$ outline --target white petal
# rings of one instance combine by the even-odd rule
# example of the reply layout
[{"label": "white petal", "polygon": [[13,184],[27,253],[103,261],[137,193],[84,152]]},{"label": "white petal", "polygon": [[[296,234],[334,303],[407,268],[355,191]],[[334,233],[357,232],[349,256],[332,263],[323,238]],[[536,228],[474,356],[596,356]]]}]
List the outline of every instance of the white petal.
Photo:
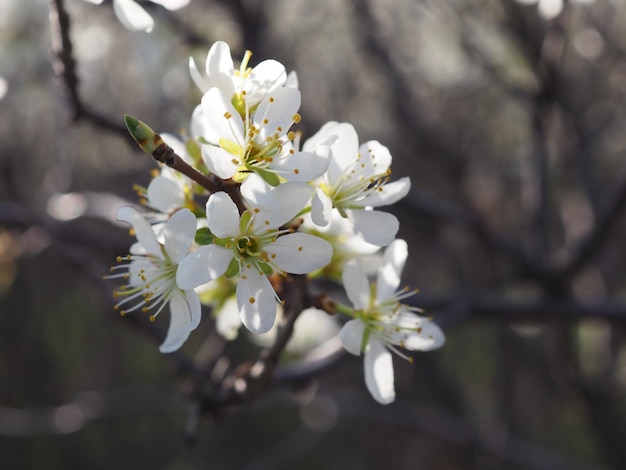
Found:
[{"label": "white petal", "polygon": [[158,242],[150,224],[146,220],[135,208],[128,206],[123,206],[118,209],[117,220],[129,223],[133,228],[137,239],[144,249],[146,253],[154,255],[162,259],[163,257],[161,246]]},{"label": "white petal", "polygon": [[195,238],[197,223],[196,218],[190,210],[185,208],[178,211],[167,221],[164,230],[164,243],[166,252],[174,264],[178,264],[188,252]]},{"label": "white petal", "polygon": [[134,0],[114,0],[113,4],[115,13],[119,21],[129,30],[150,32],[154,26],[154,22],[151,16],[140,6]]},{"label": "white petal", "polygon": [[311,217],[313,222],[320,227],[326,227],[331,219],[332,213],[332,200],[320,189],[316,189],[311,201]]},{"label": "white petal", "polygon": [[403,348],[414,351],[429,351],[443,346],[445,342],[445,336],[444,334],[438,325],[430,321],[423,319],[420,325],[420,331],[410,335],[405,338]]},{"label": "white petal", "polygon": [[276,302],[273,288],[265,275],[261,274],[253,268],[243,272],[239,281],[236,292],[237,300],[241,319],[244,326],[253,333],[264,333],[270,330],[274,324],[276,316]]},{"label": "white petal", "polygon": [[216,322],[216,330],[224,339],[231,341],[237,338],[238,334],[238,331],[242,324],[240,317],[239,311],[235,297],[231,297],[223,304],[217,315]]},{"label": "white petal", "polygon": [[361,350],[365,328],[365,324],[360,320],[354,319],[347,322],[340,330],[338,336],[344,347],[349,353],[356,355],[361,355]]},{"label": "white petal", "polygon": [[[243,89],[246,93],[246,99],[249,105],[253,106],[258,103],[268,95],[274,93],[276,89],[283,86],[287,79],[286,71],[284,66],[276,60],[269,59],[263,61],[253,68],[250,75],[243,85]],[[290,87],[296,90],[297,87]]]},{"label": "white petal", "polygon": [[219,147],[211,145],[201,145],[203,160],[207,166],[210,172],[223,179],[229,179],[236,173],[238,166],[242,163],[237,156],[234,155]]},{"label": "white petal", "polygon": [[201,306],[199,297],[197,293],[192,289],[184,291],[184,295],[189,306],[190,312],[190,327],[193,331],[199,324],[201,320]]},{"label": "white petal", "polygon": [[359,154],[361,155],[360,164],[357,168],[357,171],[362,173],[365,175],[376,175],[385,174],[391,165],[392,158],[388,148],[376,141],[369,141],[359,146]]},{"label": "white petal", "polygon": [[312,136],[304,142],[302,149],[304,151],[316,152],[316,149],[320,146],[325,146],[329,147],[336,141],[338,136],[331,131],[338,123],[334,121],[331,121],[324,124],[317,133]]},{"label": "white petal", "polygon": [[370,191],[367,198],[364,202],[369,206],[375,207],[389,205],[393,204],[406,196],[410,190],[411,185],[409,177],[404,177],[399,180],[382,186],[381,190],[374,192]]},{"label": "white petal", "polygon": [[86,1],[88,3],[89,3],[93,4],[98,5],[102,4],[103,0],[83,0]]},{"label": "white petal", "polygon": [[235,204],[227,193],[223,192],[218,192],[211,195],[208,200],[206,206],[206,213],[208,225],[211,232],[219,238],[236,237],[239,233],[239,212]]},{"label": "white petal", "polygon": [[277,228],[292,220],[306,205],[312,194],[312,188],[305,183],[293,182],[286,182],[272,189],[271,193],[264,195],[262,201],[262,208],[254,215],[254,226],[255,232],[260,231],[264,231],[269,228]]},{"label": "white petal", "polygon": [[275,197],[271,195],[273,187],[264,181],[262,177],[255,173],[250,173],[240,186],[241,196],[252,206],[261,209],[270,209],[275,207],[277,202]]},{"label": "white petal", "polygon": [[394,401],[395,397],[393,364],[391,353],[375,337],[370,337],[369,345],[365,353],[364,364],[365,380],[367,388],[375,400],[382,404],[388,404]]},{"label": "white petal", "polygon": [[357,157],[359,149],[358,144],[358,136],[353,126],[348,123],[338,123],[329,130],[338,137],[331,146],[332,156],[328,170],[328,179],[332,184],[345,175],[346,170],[354,161]]},{"label": "white petal", "polygon": [[229,45],[221,40],[213,44],[208,53],[205,65],[205,69],[208,79],[210,87],[217,87],[224,93],[227,98],[231,99],[236,90],[233,80],[234,70],[234,66]]},{"label": "white petal", "polygon": [[233,256],[232,251],[217,245],[207,245],[201,247],[187,255],[179,264],[176,275],[176,281],[179,288],[184,289],[192,289],[206,283],[219,277],[225,272]]},{"label": "white petal", "polygon": [[359,310],[368,308],[370,304],[370,286],[365,273],[360,259],[355,259],[346,263],[342,276],[343,283],[348,297],[352,303],[355,309]]},{"label": "white petal", "polygon": [[323,175],[326,171],[328,167],[330,159],[328,155],[324,155],[311,152],[297,152],[280,159],[276,159],[271,168],[279,174],[289,181],[299,181],[306,182],[311,181]]},{"label": "white petal", "polygon": [[[295,71],[291,71],[287,76],[287,78],[284,86],[297,89],[299,88],[299,84],[297,74]],[[588,1],[596,1],[594,0],[585,0]]]},{"label": "white petal", "polygon": [[174,181],[163,176],[156,176],[150,183],[147,189],[147,197],[149,206],[163,213],[168,213],[183,206],[185,202],[185,197],[180,186]]},{"label": "white petal", "polygon": [[294,122],[294,116],[299,109],[301,99],[299,90],[291,88],[279,88],[275,90],[259,104],[253,119],[256,125],[260,130],[258,139],[263,141],[277,132],[281,135],[286,134],[288,130]]},{"label": "white petal", "polygon": [[220,137],[236,143],[242,145],[244,141],[244,135],[243,122],[241,117],[232,104],[229,98],[222,89],[213,87],[203,96],[201,101],[207,134],[206,139],[211,142],[219,142]]},{"label": "white petal", "polygon": [[205,80],[199,71],[194,59],[190,56],[188,66],[189,64],[189,70],[192,80],[195,84],[200,90],[203,94],[207,92],[210,88],[209,84]]},{"label": "white petal", "polygon": [[161,5],[167,9],[171,11],[177,10],[182,8],[189,4],[190,0],[151,0],[153,3]]},{"label": "white petal", "polygon": [[404,240],[396,239],[386,248],[381,265],[378,271],[376,291],[376,300],[380,303],[390,299],[397,291],[401,281],[401,274],[408,256],[408,245]]},{"label": "white petal", "polygon": [[302,233],[294,233],[279,237],[275,242],[266,246],[265,249],[270,256],[270,260],[281,268],[285,272],[293,274],[306,274],[312,272],[325,266],[330,262],[333,252],[332,247],[327,241],[319,237],[313,235]]},{"label": "white petal", "polygon": [[158,349],[163,353],[168,353],[178,350],[186,340],[192,330],[192,324],[196,321],[192,319],[191,309],[184,294],[176,288],[172,293],[170,301],[170,322],[167,335],[164,341]]},{"label": "white petal", "polygon": [[399,224],[398,220],[394,215],[384,212],[372,210],[350,210],[345,212],[353,223],[355,232],[360,233],[365,241],[380,246],[385,246],[393,241],[399,228]]},{"label": "white petal", "polygon": [[538,10],[540,14],[544,19],[549,20],[553,19],[560,14],[563,9],[563,0],[540,0],[538,6]]}]

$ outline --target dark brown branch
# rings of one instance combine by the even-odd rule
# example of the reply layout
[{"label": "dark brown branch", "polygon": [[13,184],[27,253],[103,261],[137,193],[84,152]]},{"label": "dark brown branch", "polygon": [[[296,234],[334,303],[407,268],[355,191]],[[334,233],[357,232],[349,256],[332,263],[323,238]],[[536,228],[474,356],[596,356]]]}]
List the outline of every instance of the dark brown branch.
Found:
[{"label": "dark brown branch", "polygon": [[296,275],[283,279],[281,296],[284,301],[284,316],[279,324],[276,338],[272,346],[261,351],[257,359],[253,362],[244,363],[225,378],[218,389],[213,394],[201,394],[198,398],[202,404],[201,412],[214,414],[227,407],[243,403],[254,398],[266,390],[272,379],[280,357],[292,335],[295,322],[302,311],[311,306],[311,297],[309,292],[307,276]]},{"label": "dark brown branch", "polygon": [[72,114],[70,119],[74,122],[84,119],[101,128],[123,137],[127,134],[122,123],[111,119],[85,105],[81,99],[79,92],[79,81],[76,71],[76,64],[73,54],[73,47],[70,35],[71,22],[64,5],[64,0],[50,0],[50,11],[49,16],[50,22],[52,61],[53,71],[63,85],[67,95]]}]

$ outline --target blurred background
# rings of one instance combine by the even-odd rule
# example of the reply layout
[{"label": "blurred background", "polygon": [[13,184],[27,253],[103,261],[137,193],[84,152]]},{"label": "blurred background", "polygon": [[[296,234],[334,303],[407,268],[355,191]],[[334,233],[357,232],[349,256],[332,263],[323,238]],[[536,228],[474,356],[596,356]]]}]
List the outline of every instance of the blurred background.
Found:
[{"label": "blurred background", "polygon": [[[148,2],[139,2],[156,20],[151,34],[127,31],[116,19],[111,0],[97,6],[80,0],[1,0],[0,13],[0,468],[305,469],[626,469],[626,162],[626,2],[617,0],[395,0],[195,0],[175,13]],[[157,348],[168,321],[147,324],[138,317],[121,318],[112,310],[114,282],[101,280],[118,255],[126,254],[132,240],[127,229],[112,222],[118,205],[136,200],[133,184],[147,185],[154,164],[127,136],[121,117],[131,113],[161,132],[188,128],[191,111],[201,97],[187,73],[189,55],[202,67],[211,43],[225,39],[238,59],[247,48],[253,51],[252,65],[271,56],[297,72],[302,95],[301,128],[306,138],[329,120],[353,122],[362,141],[377,139],[392,150],[394,177],[412,176],[412,193],[393,207],[410,250],[404,282],[422,291],[414,300],[444,328],[448,341],[441,350],[414,355],[413,365],[395,356],[397,401],[386,408],[375,403],[363,385],[362,359],[343,355],[310,373],[284,374],[258,400],[210,414],[199,408],[190,391],[202,385],[188,361],[201,362],[215,329],[208,315],[179,354],[161,355]],[[224,348],[233,365],[254,355],[257,349],[244,336]]]}]

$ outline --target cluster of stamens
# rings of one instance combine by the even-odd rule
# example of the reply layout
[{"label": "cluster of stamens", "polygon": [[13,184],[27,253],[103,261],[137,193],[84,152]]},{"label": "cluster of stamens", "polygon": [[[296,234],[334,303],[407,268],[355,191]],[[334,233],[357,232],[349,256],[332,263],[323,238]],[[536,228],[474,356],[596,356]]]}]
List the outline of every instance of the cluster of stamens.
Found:
[{"label": "cluster of stamens", "polygon": [[[118,257],[117,261],[121,264],[111,267],[111,273],[120,270],[125,272],[108,275],[106,279],[120,278],[129,282],[117,288],[113,294],[116,299],[122,299],[113,307],[123,316],[133,311],[140,310],[144,313],[153,311],[149,319],[153,322],[169,301],[173,289],[176,285],[175,279],[177,266],[168,261],[167,257],[162,259],[152,255],[129,255],[124,257]],[[121,308],[127,304],[131,304],[130,308]]]},{"label": "cluster of stamens", "polygon": [[[362,161],[363,155],[359,153],[357,157],[335,185],[331,188],[326,187],[328,196],[332,199],[335,206],[340,207],[348,208],[352,206],[361,207],[367,205],[366,200],[371,196],[377,192],[382,192],[385,184],[389,182],[391,173],[390,167],[383,172],[372,175],[366,178],[360,171],[367,166]],[[376,157],[373,154],[369,156],[373,161]],[[372,168],[376,168],[376,163],[372,163]]]},{"label": "cluster of stamens", "polygon": [[364,310],[356,311],[357,316],[367,325],[367,330],[376,334],[378,338],[393,352],[409,362],[413,362],[412,358],[398,348],[405,348],[405,340],[409,335],[422,332],[421,322],[422,318],[417,314],[424,313],[422,309],[401,303],[402,300],[416,294],[418,291],[405,287],[397,292],[387,301],[378,304],[372,297],[370,308]]}]

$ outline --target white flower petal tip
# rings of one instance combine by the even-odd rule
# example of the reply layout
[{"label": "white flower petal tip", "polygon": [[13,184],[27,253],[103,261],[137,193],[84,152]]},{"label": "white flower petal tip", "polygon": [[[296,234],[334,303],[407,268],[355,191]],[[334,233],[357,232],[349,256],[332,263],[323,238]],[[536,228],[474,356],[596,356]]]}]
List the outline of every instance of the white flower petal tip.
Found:
[{"label": "white flower petal tip", "polygon": [[404,340],[403,345],[407,350],[418,351],[430,351],[442,347],[445,343],[445,335],[439,326],[433,322],[426,320],[424,320],[418,328],[418,332],[408,335]]},{"label": "white flower petal tip", "polygon": [[361,351],[364,333],[365,331],[365,325],[359,320],[355,319],[347,322],[341,329],[339,333],[339,338],[345,349],[350,353],[354,355],[361,355]]},{"label": "white flower petal tip", "polygon": [[268,332],[274,324],[276,316],[277,306],[274,291],[266,276],[254,270],[247,270],[242,275],[238,285],[236,292],[241,321],[246,328],[252,332],[260,334]]},{"label": "white flower petal tip", "polygon": [[360,259],[350,260],[344,267],[343,280],[347,295],[354,307],[353,319],[346,323],[340,332],[339,337],[346,350],[353,354],[359,354],[364,351],[364,369],[366,386],[375,400],[382,404],[391,403],[395,398],[393,368],[391,352],[395,352],[404,359],[411,360],[401,349],[412,351],[428,351],[441,347],[445,342],[445,337],[441,329],[433,322],[416,314],[417,309],[400,302],[414,293],[403,289],[397,290],[400,283],[401,272],[408,257],[408,247],[406,241],[398,239],[391,242],[386,249],[377,274],[377,283],[370,285]]},{"label": "white flower petal tip", "polygon": [[368,390],[374,399],[379,403],[385,405],[392,403],[395,399],[394,374],[391,353],[378,341],[374,339],[369,341],[369,347],[365,353],[364,364],[365,381]]},{"label": "white flower petal tip", "polygon": [[150,15],[138,4],[132,0],[114,0],[113,5],[115,14],[120,22],[128,29],[132,31],[140,31],[151,32],[154,26],[154,21]]}]

